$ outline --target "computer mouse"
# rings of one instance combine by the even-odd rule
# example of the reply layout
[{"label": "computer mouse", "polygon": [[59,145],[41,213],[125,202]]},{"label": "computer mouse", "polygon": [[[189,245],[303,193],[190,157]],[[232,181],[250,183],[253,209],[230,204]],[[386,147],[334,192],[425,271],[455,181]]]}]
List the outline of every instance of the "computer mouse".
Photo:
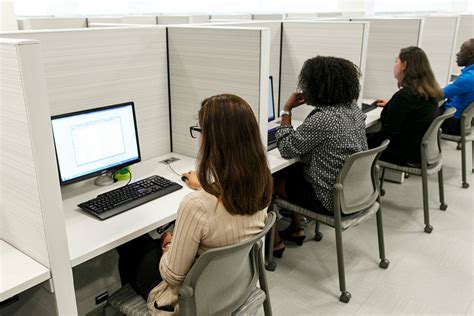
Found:
[{"label": "computer mouse", "polygon": [[185,182],[189,180],[188,177],[183,175],[181,178],[182,181]]}]

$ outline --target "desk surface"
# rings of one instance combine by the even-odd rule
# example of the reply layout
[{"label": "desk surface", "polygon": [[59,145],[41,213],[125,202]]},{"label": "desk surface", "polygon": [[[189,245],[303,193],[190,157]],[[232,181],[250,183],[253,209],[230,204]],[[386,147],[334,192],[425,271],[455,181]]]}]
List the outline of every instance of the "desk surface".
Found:
[{"label": "desk surface", "polygon": [[[174,192],[110,218],[102,221],[78,209],[77,204],[88,200],[102,193],[122,186],[125,182],[119,182],[107,187],[98,187],[93,184],[93,179],[70,185],[62,188],[63,206],[65,217],[71,264],[75,266],[95,257],[169,222],[176,218],[176,212],[183,197],[192,191],[181,181],[180,177],[172,172],[168,166],[158,162],[171,156],[181,159],[171,164],[174,170],[180,174],[195,169],[196,159],[173,153],[169,154],[143,162],[137,165],[132,166],[133,181],[152,175],[159,175],[183,185],[183,189]],[[268,153],[269,166],[272,173],[282,169],[294,163],[297,159],[286,160],[282,158],[278,150],[274,149]],[[378,118],[380,110],[374,110],[367,117],[366,126],[374,125]],[[299,126],[302,122],[294,121],[293,126]]]},{"label": "desk surface", "polygon": [[45,267],[4,241],[0,239],[0,256],[1,260],[0,269],[0,301],[3,301],[25,290],[50,279],[50,271]]}]

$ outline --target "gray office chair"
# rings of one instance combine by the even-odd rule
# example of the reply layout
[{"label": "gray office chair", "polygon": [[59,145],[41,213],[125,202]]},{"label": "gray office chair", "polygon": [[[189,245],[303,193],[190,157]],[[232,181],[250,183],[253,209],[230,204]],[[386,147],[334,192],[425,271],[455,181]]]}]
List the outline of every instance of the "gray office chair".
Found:
[{"label": "gray office chair", "polygon": [[[472,131],[472,123],[474,115],[474,101],[462,112],[461,119],[461,135],[441,134],[441,139],[456,142],[458,143],[461,150],[462,176],[462,188],[469,188],[469,183],[467,182],[466,151],[466,142],[474,142],[474,134]],[[472,148],[474,157],[474,145]],[[474,172],[474,169],[471,171]]]},{"label": "gray office chair", "polygon": [[[264,229],[254,237],[233,245],[210,250],[203,253],[192,266],[179,290],[178,297],[180,315],[255,315],[263,304],[265,315],[272,315],[269,292],[265,272],[264,260],[262,254],[262,239],[274,224],[276,216],[274,212],[269,212]],[[107,302],[115,309],[127,315],[134,316],[149,316],[146,303],[130,286],[126,285],[113,294]],[[260,288],[256,287],[258,280]]]},{"label": "gray office chair", "polygon": [[382,218],[382,211],[379,198],[379,189],[377,160],[381,153],[387,146],[389,141],[385,140],[379,147],[369,150],[353,154],[347,159],[336,180],[334,187],[334,194],[333,198],[334,212],[333,216],[319,213],[315,210],[308,210],[278,197],[274,202],[276,207],[290,210],[313,219],[317,221],[315,240],[319,241],[322,237],[318,224],[322,223],[335,228],[339,282],[341,294],[339,300],[347,304],[351,298],[351,293],[347,291],[346,287],[342,237],[342,232],[351,227],[353,227],[364,222],[376,214],[380,261],[379,266],[384,269],[388,268],[389,262],[385,255]]},{"label": "gray office chair", "polygon": [[[184,315],[254,315],[263,303],[265,315],[271,315],[271,304],[265,272],[265,266],[262,251],[262,239],[274,224],[276,216],[275,212],[269,212],[265,227],[259,234],[252,238],[233,245],[207,251],[198,258],[187,275],[179,291],[179,304],[180,312]],[[255,287],[259,280],[260,288]]]},{"label": "gray office chair", "polygon": [[455,111],[455,108],[448,108],[443,114],[434,119],[430,126],[424,135],[422,139],[420,147],[421,157],[421,166],[402,166],[380,160],[379,164],[382,168],[381,185],[380,189],[382,197],[385,193],[383,187],[385,168],[422,176],[423,205],[425,229],[423,230],[427,233],[431,233],[433,229],[433,225],[430,225],[428,198],[428,185],[427,176],[438,172],[439,196],[441,210],[446,210],[448,206],[445,202],[444,193],[444,188],[442,164],[442,153],[440,141],[441,130],[440,127],[444,120],[453,116]]}]

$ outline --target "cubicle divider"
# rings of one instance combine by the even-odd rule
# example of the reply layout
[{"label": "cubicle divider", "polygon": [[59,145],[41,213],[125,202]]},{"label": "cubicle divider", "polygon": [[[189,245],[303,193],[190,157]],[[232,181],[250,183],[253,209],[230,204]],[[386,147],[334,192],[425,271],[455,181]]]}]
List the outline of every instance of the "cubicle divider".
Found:
[{"label": "cubicle divider", "polygon": [[456,32],[459,16],[429,16],[424,18],[424,22],[422,32],[420,37],[419,46],[425,51],[427,55],[436,78],[438,82],[441,86],[445,86],[449,81],[451,74],[451,70],[452,60],[455,60],[455,54],[453,54],[453,47],[455,42]]},{"label": "cubicle divider", "polygon": [[[0,72],[2,80],[0,98],[0,155],[1,159],[0,170],[0,220],[1,226],[0,239],[32,258],[51,271],[57,313],[61,315],[77,313],[62,206],[50,122],[50,111],[48,107],[48,98],[39,42],[30,40],[0,39]],[[23,290],[25,285],[32,286],[36,285],[24,279],[25,274],[29,275],[33,271],[24,271],[23,260],[16,265],[0,269],[1,287],[6,283]],[[10,259],[2,254],[2,261],[8,263]],[[24,278],[17,285],[13,283],[21,277]],[[15,268],[19,271],[8,271]]]},{"label": "cubicle divider", "polygon": [[247,101],[253,109],[260,126],[263,141],[266,145],[267,131],[267,117],[269,62],[269,30],[260,28],[210,27],[168,27],[170,87],[170,96],[172,127],[173,152],[193,157],[197,156],[198,149],[196,140],[192,139],[189,134],[189,127],[195,125],[202,100],[213,95],[225,93],[230,93],[238,95]]},{"label": "cubicle divider", "polygon": [[252,14],[250,13],[232,14],[228,14],[214,13],[216,14],[211,14],[210,17],[211,20],[252,20]]},{"label": "cubicle divider", "polygon": [[163,26],[149,27],[118,28],[28,32],[0,34],[1,37],[36,39],[41,42],[42,57],[47,85],[51,116],[131,101],[135,104],[142,159],[147,160],[170,152],[168,85],[166,38],[166,30]]},{"label": "cubicle divider", "polygon": [[369,99],[383,98],[388,99],[397,91],[397,83],[393,76],[393,66],[395,58],[397,57],[401,48],[409,46],[419,46],[419,39],[423,25],[423,19],[419,18],[398,18],[382,19],[375,18],[371,19],[352,19],[352,21],[370,21],[370,29],[367,50],[367,62],[365,70],[364,90],[363,97]]},{"label": "cubicle divider", "polygon": [[[369,30],[369,23],[363,22],[354,23],[346,22],[340,22],[284,21],[283,26],[281,68],[280,107],[282,107],[284,102],[297,87],[298,76],[304,62],[308,59],[318,55],[325,56],[332,56],[344,58],[350,60],[360,68],[362,74],[361,83],[361,93],[364,88],[364,78],[366,66],[366,52]],[[293,117],[299,120],[303,120],[312,109],[310,106],[302,106],[293,110]]]},{"label": "cubicle divider", "polygon": [[19,30],[23,30],[56,29],[66,29],[87,28],[87,19],[83,17],[34,17],[30,18],[22,18],[17,20]]},{"label": "cubicle divider", "polygon": [[278,20],[274,21],[246,21],[232,22],[209,24],[211,26],[226,26],[245,27],[249,27],[270,28],[270,62],[269,75],[273,77],[273,91],[275,106],[275,111],[278,111],[279,98],[280,86],[280,69],[281,47],[281,42],[282,20]]},{"label": "cubicle divider", "polygon": [[[458,25],[455,42],[453,50],[453,57],[459,51],[462,44],[469,39],[474,38],[474,15],[469,15],[460,15]],[[455,58],[453,58],[452,62],[451,75],[459,75],[461,72],[461,67],[457,66]]]}]

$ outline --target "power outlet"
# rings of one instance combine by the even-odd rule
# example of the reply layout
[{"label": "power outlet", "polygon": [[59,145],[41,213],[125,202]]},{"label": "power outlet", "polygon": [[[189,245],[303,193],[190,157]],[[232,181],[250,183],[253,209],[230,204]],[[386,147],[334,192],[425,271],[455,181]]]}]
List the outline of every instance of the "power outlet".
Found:
[{"label": "power outlet", "polygon": [[167,164],[169,164],[176,161],[180,160],[180,159],[175,157],[171,157],[169,158],[168,158],[164,160],[160,161],[160,163]]},{"label": "power outlet", "polygon": [[107,300],[109,295],[107,291],[95,297],[95,301],[97,305],[98,305]]}]

